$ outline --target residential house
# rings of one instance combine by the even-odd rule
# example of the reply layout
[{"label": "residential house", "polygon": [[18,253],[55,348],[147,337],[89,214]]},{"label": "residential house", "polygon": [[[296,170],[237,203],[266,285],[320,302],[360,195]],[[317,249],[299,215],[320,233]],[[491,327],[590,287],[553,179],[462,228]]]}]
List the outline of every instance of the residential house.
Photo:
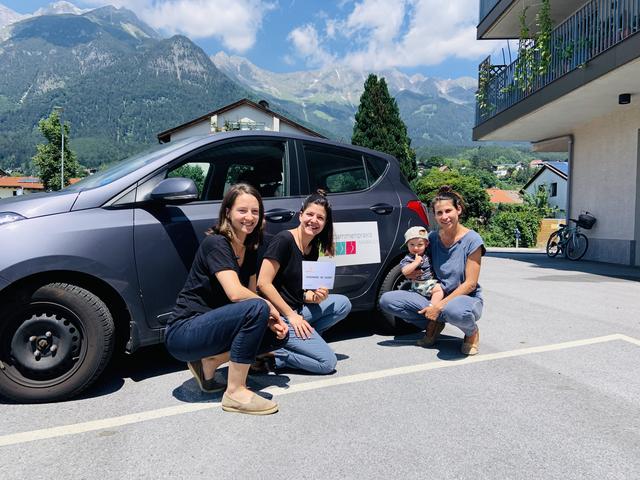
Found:
[{"label": "residential house", "polygon": [[494,173],[497,178],[503,178],[508,176],[512,173],[523,169],[524,168],[521,164],[517,163],[513,163],[509,164],[501,164],[494,166]]},{"label": "residential house", "polygon": [[546,190],[548,197],[548,204],[556,209],[556,218],[566,218],[568,167],[568,162],[544,162],[542,168],[538,169],[521,189],[521,193],[533,196],[542,188]]},{"label": "residential house", "polygon": [[506,190],[495,188],[489,188],[485,190],[489,196],[491,204],[522,204],[523,200],[519,192],[515,190]]},{"label": "residential house", "polygon": [[[566,217],[576,218],[582,210],[590,211],[598,220],[593,229],[588,231],[589,248],[585,259],[640,266],[640,33],[640,0],[550,0],[552,27],[548,45],[549,61],[535,64],[537,52],[544,44],[508,65],[494,64],[489,57],[480,65],[476,115],[473,139],[477,141],[530,141],[537,152],[566,152],[568,157]],[[532,34],[536,33],[536,15],[546,0],[479,0],[480,16],[477,32],[478,39],[518,39],[522,14]]]},{"label": "residential house", "polygon": [[37,192],[44,191],[44,187],[39,178],[35,177],[18,177],[4,176],[0,178],[0,198],[4,198]]},{"label": "residential house", "polygon": [[247,99],[242,99],[238,101],[185,123],[162,132],[157,135],[159,142],[164,143],[197,135],[204,135],[212,133],[233,130],[261,130],[308,135],[321,138],[326,137],[280,114],[269,109],[268,103],[264,100],[257,103]]}]

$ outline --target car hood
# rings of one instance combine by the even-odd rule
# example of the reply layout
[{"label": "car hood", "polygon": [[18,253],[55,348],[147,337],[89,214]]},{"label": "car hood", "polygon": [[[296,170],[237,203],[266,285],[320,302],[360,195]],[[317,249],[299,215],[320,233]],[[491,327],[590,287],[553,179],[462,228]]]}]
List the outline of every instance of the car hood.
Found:
[{"label": "car hood", "polygon": [[70,211],[74,203],[78,196],[78,192],[63,192],[36,193],[7,198],[0,200],[0,212],[11,212],[19,214],[27,218],[32,218],[36,217],[61,213]]}]

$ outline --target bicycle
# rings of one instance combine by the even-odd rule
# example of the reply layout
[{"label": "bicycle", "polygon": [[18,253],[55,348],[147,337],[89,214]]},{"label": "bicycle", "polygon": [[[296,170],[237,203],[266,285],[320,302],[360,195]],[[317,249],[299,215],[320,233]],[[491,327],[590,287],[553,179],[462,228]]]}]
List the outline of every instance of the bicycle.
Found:
[{"label": "bicycle", "polygon": [[591,229],[596,222],[596,218],[588,212],[579,214],[578,219],[569,219],[569,221],[575,223],[575,226],[571,225],[560,224],[559,229],[551,234],[547,242],[546,252],[549,257],[556,257],[561,251],[569,260],[579,260],[586,254],[588,247],[588,239],[584,234],[580,232],[580,228]]}]

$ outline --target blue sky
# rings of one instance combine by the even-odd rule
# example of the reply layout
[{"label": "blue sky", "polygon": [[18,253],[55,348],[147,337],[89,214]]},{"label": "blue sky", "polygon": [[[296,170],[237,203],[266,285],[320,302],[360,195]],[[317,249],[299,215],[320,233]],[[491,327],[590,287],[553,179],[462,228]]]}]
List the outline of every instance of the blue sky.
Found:
[{"label": "blue sky", "polygon": [[[229,54],[244,56],[263,69],[280,72],[314,69],[343,64],[365,70],[396,68],[407,73],[416,73],[443,78],[453,78],[461,76],[477,76],[477,64],[500,45],[492,42],[474,40],[478,13],[478,0],[195,0],[77,0],[72,3],[81,8],[90,8],[107,4],[128,8],[161,33],[167,35],[178,33],[188,36],[210,54],[223,50]],[[0,0],[2,4],[20,13],[30,13],[52,2],[36,0]]]}]

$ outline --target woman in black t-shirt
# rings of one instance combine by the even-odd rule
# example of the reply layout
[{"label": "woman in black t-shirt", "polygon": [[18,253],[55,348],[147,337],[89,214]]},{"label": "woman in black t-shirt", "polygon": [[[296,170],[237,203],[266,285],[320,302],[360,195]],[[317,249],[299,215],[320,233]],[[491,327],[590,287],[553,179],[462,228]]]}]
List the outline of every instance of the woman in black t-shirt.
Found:
[{"label": "woman in black t-shirt", "polygon": [[[179,295],[166,331],[165,340],[168,351],[179,360],[186,361],[200,388],[207,393],[225,390],[222,399],[222,408],[226,411],[264,415],[278,411],[277,404],[253,393],[245,387],[247,374],[258,353],[271,351],[287,342],[288,328],[274,307],[256,294],[256,250],[261,240],[264,210],[259,193],[248,184],[238,184],[231,187],[221,202],[218,225],[209,230],[196,255],[185,285]],[[214,379],[216,369],[227,361],[229,365],[227,386]]]},{"label": "woman in black t-shirt", "polygon": [[351,303],[345,295],[329,294],[326,288],[305,291],[302,287],[302,260],[317,261],[321,247],[324,255],[333,256],[335,252],[331,206],[323,193],[319,192],[306,197],[299,214],[300,224],[297,228],[280,232],[270,242],[265,253],[258,280],[259,292],[268,299],[286,319],[289,326],[289,339],[285,347],[274,351],[271,356],[263,357],[265,361],[275,368],[290,367],[318,374],[327,374],[334,371],[337,362],[336,355],[322,338],[321,334],[330,327],[347,316],[351,309]]}]

